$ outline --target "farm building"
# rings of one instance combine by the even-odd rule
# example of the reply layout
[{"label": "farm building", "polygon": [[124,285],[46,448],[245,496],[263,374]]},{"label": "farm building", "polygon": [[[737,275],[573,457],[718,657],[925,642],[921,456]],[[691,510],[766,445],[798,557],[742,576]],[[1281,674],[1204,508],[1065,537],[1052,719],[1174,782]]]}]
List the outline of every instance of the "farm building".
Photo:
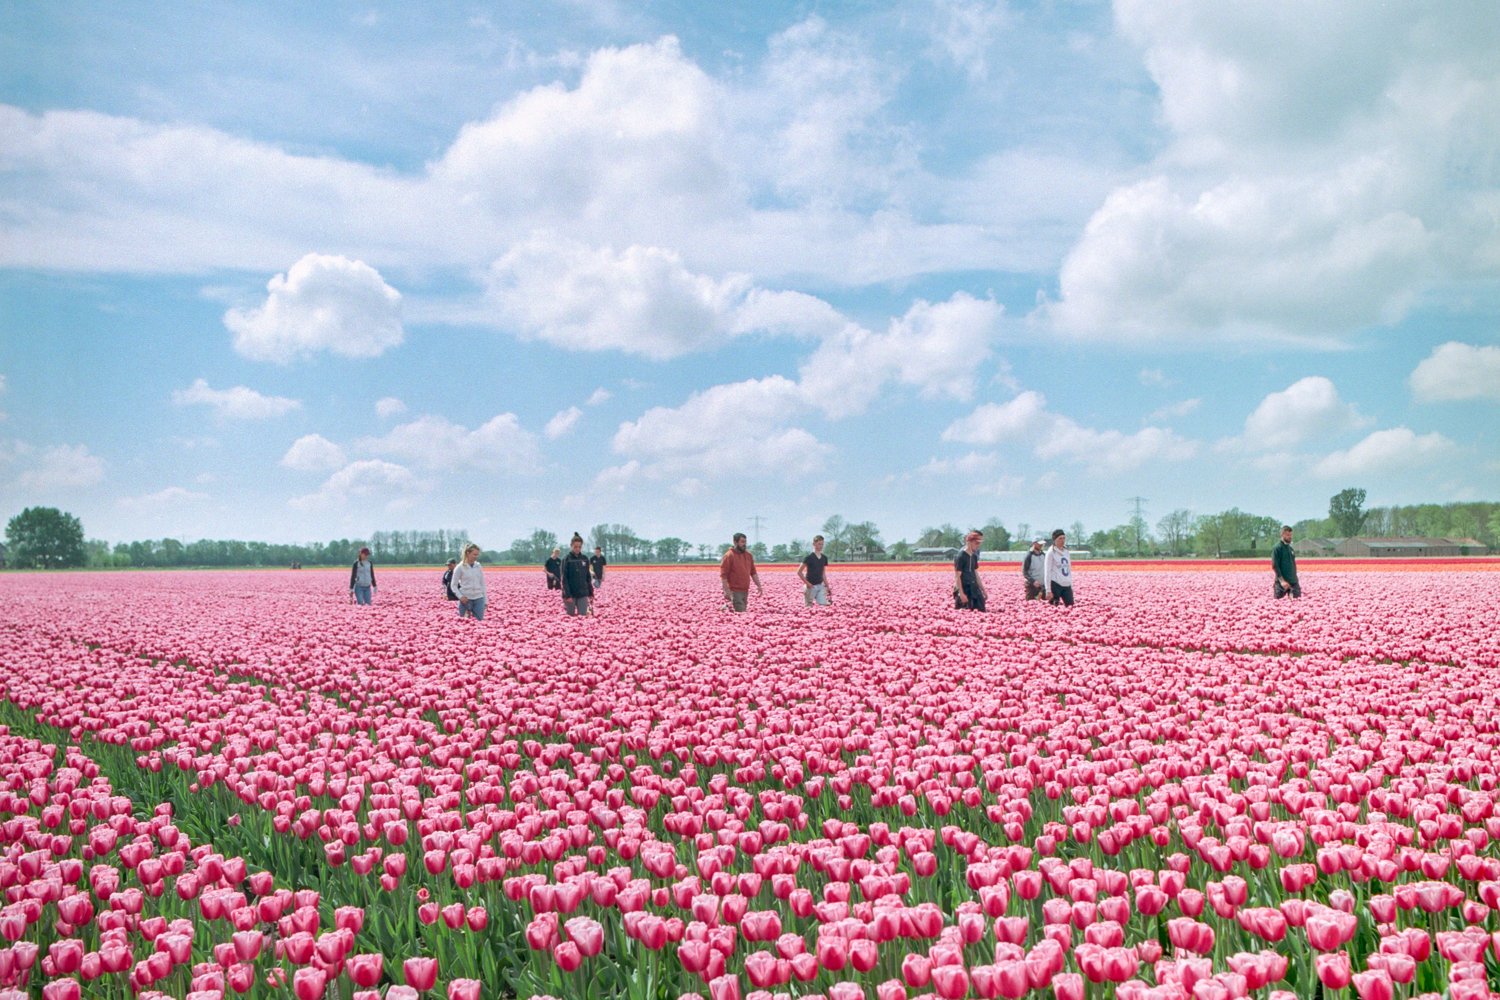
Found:
[{"label": "farm building", "polygon": [[1337,547],[1338,554],[1359,558],[1404,557],[1456,557],[1464,555],[1481,555],[1487,553],[1487,548],[1476,540],[1429,537],[1353,537],[1342,540]]}]

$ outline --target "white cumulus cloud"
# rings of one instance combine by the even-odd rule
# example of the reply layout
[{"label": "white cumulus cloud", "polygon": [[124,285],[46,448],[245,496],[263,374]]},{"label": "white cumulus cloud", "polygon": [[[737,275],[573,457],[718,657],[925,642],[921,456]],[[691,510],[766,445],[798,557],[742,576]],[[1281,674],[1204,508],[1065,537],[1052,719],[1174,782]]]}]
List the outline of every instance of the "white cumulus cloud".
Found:
[{"label": "white cumulus cloud", "polygon": [[340,468],[345,465],[347,460],[344,450],[340,446],[318,434],[309,434],[295,440],[279,463],[284,467],[301,471],[323,471]]},{"label": "white cumulus cloud", "polygon": [[242,385],[220,390],[211,388],[205,379],[199,378],[187,389],[173,390],[172,403],[181,406],[208,406],[221,418],[239,420],[260,420],[278,417],[300,408],[301,402],[286,397],[268,396]]},{"label": "white cumulus cloud", "polygon": [[381,460],[360,460],[347,465],[330,476],[316,492],[292,498],[289,502],[295,509],[315,511],[343,508],[356,502],[390,511],[410,510],[416,500],[431,489],[431,484],[419,478],[404,466]]},{"label": "white cumulus cloud", "polygon": [[1118,0],[1115,23],[1139,47],[1158,88],[1170,141],[1148,169],[1107,196],[1062,264],[1058,301],[1047,303],[1037,316],[1063,332],[1112,340],[1217,339],[1334,343],[1369,327],[1399,322],[1428,288],[1492,275],[1500,256],[1500,235],[1477,219],[1493,219],[1500,173],[1500,77],[1492,57],[1500,38],[1496,20],[1465,4],[1364,6],[1320,1],[1278,9],[1195,0],[1166,4],[1140,0]]},{"label": "white cumulus cloud", "polygon": [[984,446],[1011,444],[1028,446],[1039,459],[1068,459],[1111,474],[1128,472],[1153,462],[1179,462],[1195,456],[1200,445],[1166,428],[1151,425],[1129,434],[1115,429],[1092,429],[1048,409],[1045,397],[1034,390],[1026,390],[1004,404],[986,403],[948,426],[941,435],[945,441]]},{"label": "white cumulus cloud", "polygon": [[1397,427],[1372,433],[1349,449],[1331,453],[1316,463],[1313,468],[1314,475],[1329,479],[1403,472],[1428,464],[1454,452],[1457,448],[1450,439],[1437,432],[1420,435],[1405,427]]},{"label": "white cumulus cloud", "polygon": [[616,483],[638,476],[675,479],[773,475],[794,478],[815,471],[831,450],[805,429],[788,425],[808,409],[801,387],[781,375],[713,386],[692,396],[679,407],[653,407],[636,420],[621,424],[613,438],[613,450],[627,460],[625,465],[604,472],[605,482]]},{"label": "white cumulus cloud", "polygon": [[252,309],[231,309],[224,315],[224,323],[234,334],[234,349],[249,359],[285,363],[324,351],[347,358],[372,358],[402,343],[401,296],[370,265],[341,256],[311,253],[302,257],[286,273],[275,275],[267,285],[268,295],[263,305]]},{"label": "white cumulus cloud", "polygon": [[544,427],[544,434],[549,439],[556,439],[566,434],[575,426],[582,415],[582,410],[576,406],[571,406],[565,410],[559,412],[552,417]]},{"label": "white cumulus cloud", "polygon": [[1413,370],[1409,378],[1409,384],[1415,398],[1421,402],[1427,402],[1484,399],[1500,401],[1500,347],[1470,345],[1458,342],[1448,342],[1439,346]]},{"label": "white cumulus cloud", "polygon": [[[42,449],[18,477],[18,483],[24,491],[35,493],[53,493],[92,486],[104,480],[106,467],[103,459],[91,453],[86,445],[60,445]],[[33,453],[30,448],[25,448],[23,453],[29,456]]]},{"label": "white cumulus cloud", "polygon": [[893,319],[884,333],[876,333],[847,321],[837,333],[828,337],[801,367],[800,376],[809,401],[834,417],[856,414],[876,398],[888,381],[917,387],[924,396],[968,400],[974,391],[979,367],[990,355],[1003,309],[998,303],[959,292],[946,301],[934,304],[918,299],[901,318]]},{"label": "white cumulus cloud", "polygon": [[375,403],[375,413],[382,418],[386,418],[404,413],[407,409],[406,405],[400,398],[387,396],[380,399]]},{"label": "white cumulus cloud", "polygon": [[1355,428],[1368,423],[1352,404],[1345,403],[1331,379],[1320,376],[1309,376],[1298,380],[1287,388],[1267,395],[1245,421],[1243,443],[1245,447],[1262,451],[1286,448],[1314,438],[1327,436]]},{"label": "white cumulus cloud", "polygon": [[362,450],[398,458],[425,469],[460,472],[468,467],[497,472],[532,473],[540,467],[540,455],[535,435],[522,428],[515,413],[503,413],[472,430],[440,416],[424,415],[393,428],[386,435],[361,439],[357,446]]},{"label": "white cumulus cloud", "polygon": [[167,507],[206,500],[210,497],[206,493],[190,490],[181,486],[173,485],[156,492],[139,496],[121,498],[118,502],[120,506],[129,509],[142,509],[149,510],[153,508]]}]

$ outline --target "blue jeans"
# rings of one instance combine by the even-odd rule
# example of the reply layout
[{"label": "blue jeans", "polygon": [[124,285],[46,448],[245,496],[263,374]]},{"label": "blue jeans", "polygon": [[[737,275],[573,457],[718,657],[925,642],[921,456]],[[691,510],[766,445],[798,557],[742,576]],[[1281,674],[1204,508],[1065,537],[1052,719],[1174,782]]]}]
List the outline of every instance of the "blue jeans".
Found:
[{"label": "blue jeans", "polygon": [[360,586],[356,585],[353,589],[356,603],[362,605],[367,605],[371,604],[371,597],[372,587],[368,586]]},{"label": "blue jeans", "polygon": [[469,616],[479,620],[483,620],[487,603],[487,598],[478,598],[459,602],[459,618]]},{"label": "blue jeans", "polygon": [[805,587],[804,596],[806,605],[811,606],[815,604],[826,607],[829,603],[829,598],[826,584],[810,584]]}]

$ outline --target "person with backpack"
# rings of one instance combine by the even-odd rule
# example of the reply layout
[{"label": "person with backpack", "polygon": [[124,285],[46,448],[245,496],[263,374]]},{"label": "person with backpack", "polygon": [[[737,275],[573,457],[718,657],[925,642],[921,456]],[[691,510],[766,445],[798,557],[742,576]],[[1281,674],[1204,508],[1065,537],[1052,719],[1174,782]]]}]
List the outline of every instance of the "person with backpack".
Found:
[{"label": "person with backpack", "polygon": [[358,605],[370,605],[376,587],[375,576],[368,546],[359,550],[357,558],[352,568],[349,589],[351,596]]}]

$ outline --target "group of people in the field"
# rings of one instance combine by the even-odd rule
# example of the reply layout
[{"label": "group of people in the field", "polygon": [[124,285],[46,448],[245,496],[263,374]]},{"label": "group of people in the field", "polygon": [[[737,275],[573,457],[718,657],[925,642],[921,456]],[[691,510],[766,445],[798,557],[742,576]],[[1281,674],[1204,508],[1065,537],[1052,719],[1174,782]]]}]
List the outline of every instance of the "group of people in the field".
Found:
[{"label": "group of people in the field", "polygon": [[[599,545],[591,556],[584,554],[582,537],[575,532],[565,555],[555,548],[544,564],[547,590],[560,592],[567,616],[592,615],[596,596],[603,583],[607,561]],[[1075,603],[1072,564],[1064,529],[1055,529],[1047,547],[1041,538],[1034,539],[1020,566],[1025,600],[1042,600],[1071,607]],[[483,620],[488,599],[478,545],[471,543],[464,547],[462,560],[449,560],[442,582],[446,598],[457,603],[459,616]],[[745,533],[737,533],[721,560],[720,575],[725,609],[743,613],[748,609],[751,583],[759,598],[765,593]],[[954,560],[953,601],[956,609],[985,612],[989,595],[979,571],[983,531],[972,530],[966,534],[963,547]],[[803,558],[797,570],[806,606],[826,606],[833,603],[824,536],[814,536],[813,551]],[[1272,554],[1273,596],[1300,598],[1301,591],[1292,544],[1293,529],[1285,524]],[[361,549],[350,573],[349,600],[364,605],[371,604],[377,586],[368,547]]]}]

